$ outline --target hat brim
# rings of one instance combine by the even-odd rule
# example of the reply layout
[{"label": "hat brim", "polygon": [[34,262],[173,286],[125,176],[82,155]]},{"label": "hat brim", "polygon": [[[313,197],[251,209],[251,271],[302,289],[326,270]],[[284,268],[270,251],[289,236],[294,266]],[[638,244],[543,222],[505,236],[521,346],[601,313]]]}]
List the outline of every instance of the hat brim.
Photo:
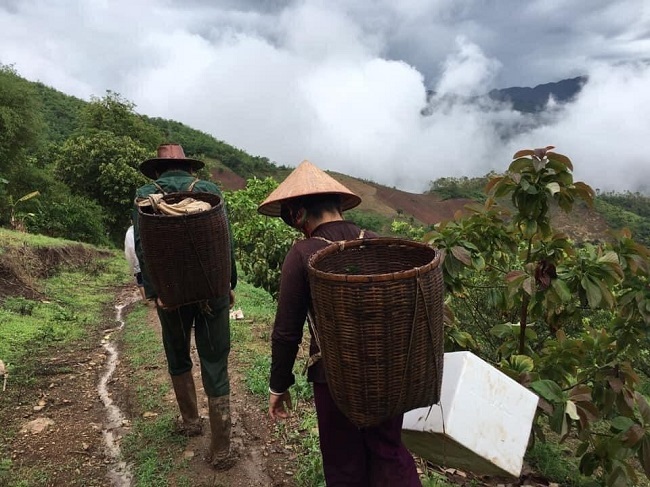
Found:
[{"label": "hat brim", "polygon": [[314,192],[303,195],[298,195],[294,197],[285,198],[280,200],[270,201],[259,206],[258,208],[258,212],[264,215],[274,217],[281,217],[281,207],[283,203],[306,196],[336,194],[340,196],[341,200],[341,211],[346,211],[356,207],[362,202],[361,198],[355,194],[336,192],[325,192],[313,193]]},{"label": "hat brim", "polygon": [[156,172],[156,168],[159,163],[169,161],[176,161],[185,163],[189,163],[192,170],[196,171],[204,167],[205,163],[201,161],[195,159],[187,158],[182,159],[166,158],[155,158],[146,160],[140,164],[139,169],[142,174],[151,179],[157,179]]}]

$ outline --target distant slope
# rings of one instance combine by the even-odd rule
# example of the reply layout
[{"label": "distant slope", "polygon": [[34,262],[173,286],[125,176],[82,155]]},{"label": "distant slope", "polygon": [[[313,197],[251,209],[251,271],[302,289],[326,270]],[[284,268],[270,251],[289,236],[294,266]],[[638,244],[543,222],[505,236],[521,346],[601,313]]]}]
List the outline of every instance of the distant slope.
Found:
[{"label": "distant slope", "polygon": [[496,89],[489,92],[488,97],[496,101],[509,102],[513,104],[513,109],[521,112],[534,113],[541,111],[547,104],[551,96],[556,102],[564,103],[572,101],[582,88],[587,81],[587,77],[582,76],[574,78],[562,80],[558,82],[547,83],[538,85],[532,88],[528,87],[514,87],[502,89]]}]

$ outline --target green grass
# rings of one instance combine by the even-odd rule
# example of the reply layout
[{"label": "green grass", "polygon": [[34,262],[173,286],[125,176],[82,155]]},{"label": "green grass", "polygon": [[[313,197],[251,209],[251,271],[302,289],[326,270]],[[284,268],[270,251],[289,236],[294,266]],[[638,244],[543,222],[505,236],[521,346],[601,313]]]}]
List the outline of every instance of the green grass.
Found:
[{"label": "green grass", "polygon": [[[241,308],[244,312],[245,320],[251,320],[257,323],[272,325],[275,315],[276,303],[270,295],[264,290],[253,286],[245,282],[240,281],[235,290],[236,301],[233,309]],[[235,321],[236,324],[240,322]]]},{"label": "green grass", "polygon": [[78,245],[80,243],[63,239],[47,237],[48,236],[13,231],[6,228],[0,227],[0,248],[5,247],[20,247],[26,245],[32,248],[58,248],[70,245]]},{"label": "green grass", "polygon": [[[245,320],[231,320],[231,331],[233,346],[245,368],[244,373],[244,382],[249,391],[258,398],[260,406],[260,414],[266,414],[271,360],[270,335],[277,304],[267,292],[241,281],[236,290],[237,299],[235,309],[242,308]],[[305,360],[300,356],[296,362],[294,373],[297,382],[290,389],[293,405],[292,418],[284,422],[277,422],[275,433],[286,442],[291,444],[301,461],[296,465],[295,477],[297,484],[306,487],[319,487],[325,485],[323,474],[315,410],[312,403],[313,391],[303,371]],[[305,327],[303,341],[309,340],[309,333]]]},{"label": "green grass", "polygon": [[[51,278],[39,279],[32,275],[30,264],[41,265],[38,254],[31,252],[36,246],[64,247],[70,243],[63,240],[53,239],[14,232],[0,228],[0,247],[5,255],[16,256],[12,246],[21,247],[21,271],[40,292],[44,298],[37,300],[31,300],[19,296],[7,297],[0,304],[0,358],[5,362],[12,387],[30,386],[36,383],[38,367],[42,367],[43,354],[51,354],[50,347],[55,347],[59,353],[71,349],[102,327],[111,327],[113,323],[106,313],[107,307],[114,301],[114,288],[131,279],[121,252],[106,254],[76,268],[71,265],[63,264],[53,271],[49,269]],[[0,485],[11,487],[36,487],[49,485],[48,473],[57,465],[42,464],[37,467],[25,465],[2,457],[0,452]],[[13,435],[17,434],[17,425],[10,425],[3,430],[3,437],[10,443]]]},{"label": "green grass", "polygon": [[317,423],[317,418],[314,408],[308,411],[305,411],[301,418],[298,441],[301,454],[301,461],[298,466],[295,478],[299,485],[307,487],[318,487],[325,486],[325,482],[322,463],[322,458],[320,452],[319,439]]},{"label": "green grass", "polygon": [[173,433],[173,423],[176,412],[173,408],[165,403],[164,398],[170,389],[169,382],[156,380],[160,375],[160,368],[165,366],[165,359],[161,341],[155,330],[147,322],[148,308],[136,302],[126,316],[122,340],[123,360],[131,371],[131,383],[135,385],[134,416],[139,416],[144,412],[154,412],[158,415],[151,418],[134,420],[129,434],[125,436],[122,445],[122,457],[133,466],[134,487],[147,487],[168,486],[169,473],[183,467],[174,461],[187,443],[187,439]]},{"label": "green grass", "polygon": [[146,419],[133,421],[131,433],[124,437],[122,444],[122,454],[132,465],[132,471],[134,475],[134,487],[167,487],[169,483],[169,473],[184,466],[176,464],[175,459],[188,442],[187,438],[174,434],[173,429],[174,416],[170,413],[157,416],[154,420]]},{"label": "green grass", "polygon": [[528,451],[526,457],[529,463],[534,467],[546,478],[550,481],[566,487],[597,487],[602,485],[595,480],[580,475],[577,468],[577,460],[571,457],[570,454],[563,445],[547,442],[548,443],[536,442],[534,446]]},{"label": "green grass", "polygon": [[[8,297],[0,306],[0,358],[5,362],[9,373],[13,375],[14,381],[30,376],[29,367],[30,359],[36,352],[54,344],[58,347],[64,347],[87,336],[88,332],[96,326],[106,307],[114,299],[113,287],[125,282],[129,277],[124,259],[118,254],[112,257],[99,260],[93,265],[80,270],[60,270],[56,275],[40,282],[45,299],[41,300],[31,300],[20,297]],[[110,321],[106,326],[113,326]]]},{"label": "green grass", "polygon": [[444,475],[434,472],[426,472],[422,480],[422,487],[452,487],[454,484],[449,483]]}]

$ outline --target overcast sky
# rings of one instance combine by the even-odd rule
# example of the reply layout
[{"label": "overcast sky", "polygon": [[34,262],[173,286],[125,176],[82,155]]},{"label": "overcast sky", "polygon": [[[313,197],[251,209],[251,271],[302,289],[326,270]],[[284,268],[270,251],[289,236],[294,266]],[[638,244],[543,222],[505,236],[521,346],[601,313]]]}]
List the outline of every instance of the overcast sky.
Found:
[{"label": "overcast sky", "polygon": [[[491,170],[504,171],[516,149],[553,145],[574,160],[576,178],[602,190],[650,188],[650,155],[645,143],[650,137],[650,0],[179,0],[0,0],[0,63],[13,65],[20,75],[87,100],[111,90],[134,102],[139,113],[178,120],[252,153],[292,167],[307,158],[319,166],[416,192],[426,189],[430,180],[445,176],[481,176]],[[577,101],[568,107],[551,107],[541,126],[506,141],[499,135],[501,126],[530,126],[532,121],[504,106],[489,106],[447,101],[450,95],[480,95],[494,88],[535,85],[587,74],[590,78]],[[432,116],[421,116],[427,89],[435,90],[441,100]]]}]

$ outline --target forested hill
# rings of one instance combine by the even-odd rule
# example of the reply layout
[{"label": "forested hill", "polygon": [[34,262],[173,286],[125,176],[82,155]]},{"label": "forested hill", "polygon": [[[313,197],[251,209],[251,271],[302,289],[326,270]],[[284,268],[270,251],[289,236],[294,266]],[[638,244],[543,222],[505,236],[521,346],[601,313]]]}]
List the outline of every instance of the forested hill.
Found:
[{"label": "forested hill", "polygon": [[[253,156],[208,134],[176,121],[138,114],[134,111],[136,107],[116,93],[108,91],[103,98],[93,98],[90,103],[102,104],[107,110],[119,108],[128,108],[134,117],[141,119],[144,124],[153,126],[162,140],[180,143],[188,154],[214,159],[243,177],[275,175],[278,167],[266,158]],[[44,125],[43,140],[49,143],[58,144],[84,129],[88,124],[88,114],[84,114],[84,109],[90,104],[85,101],[58,91],[41,83],[22,80],[25,84],[33,87],[38,99]],[[120,123],[119,119],[115,119],[112,123]],[[109,122],[105,119],[102,123]]]}]

